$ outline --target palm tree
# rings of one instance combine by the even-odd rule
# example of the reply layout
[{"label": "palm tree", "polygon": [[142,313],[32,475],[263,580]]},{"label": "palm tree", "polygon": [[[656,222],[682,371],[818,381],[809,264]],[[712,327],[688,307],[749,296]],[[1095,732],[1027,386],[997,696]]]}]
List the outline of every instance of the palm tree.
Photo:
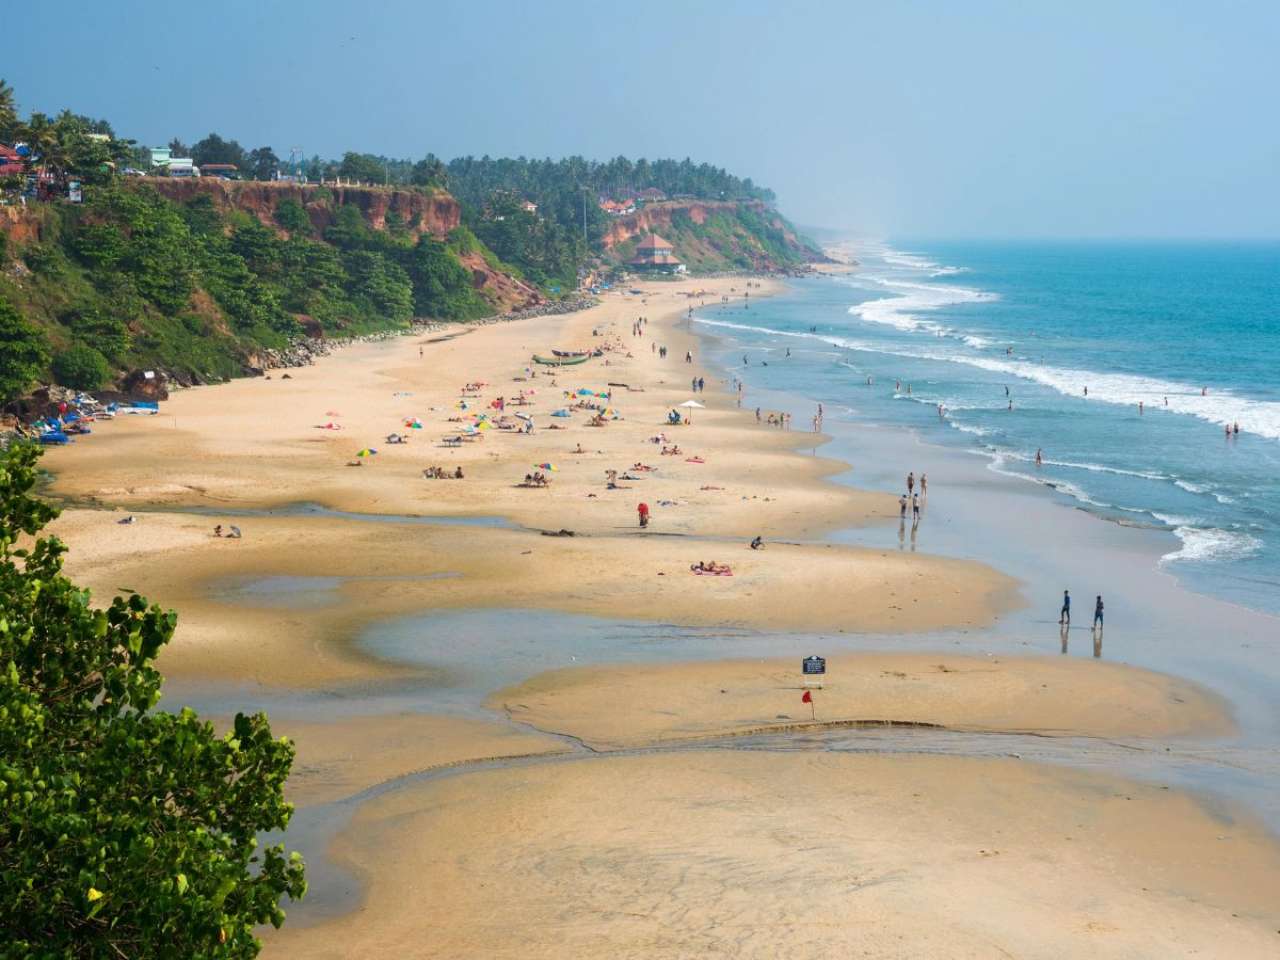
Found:
[{"label": "palm tree", "polygon": [[0,79],[0,140],[8,140],[16,127],[18,119],[16,103],[13,89],[4,79]]},{"label": "palm tree", "polygon": [[56,125],[46,114],[37,112],[32,114],[21,133],[31,149],[27,162],[32,165],[38,162],[52,172],[60,174],[66,168],[66,158]]}]

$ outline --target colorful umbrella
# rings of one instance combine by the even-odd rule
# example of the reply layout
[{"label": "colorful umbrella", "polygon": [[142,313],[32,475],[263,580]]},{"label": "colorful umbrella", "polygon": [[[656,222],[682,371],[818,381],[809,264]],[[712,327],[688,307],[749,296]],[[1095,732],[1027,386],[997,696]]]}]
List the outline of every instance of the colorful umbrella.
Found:
[{"label": "colorful umbrella", "polygon": [[547,462],[535,464],[538,469],[555,472],[558,472],[558,468],[553,463]]},{"label": "colorful umbrella", "polygon": [[356,457],[365,457],[375,455],[379,452],[375,449],[371,448],[365,448],[357,452]]}]

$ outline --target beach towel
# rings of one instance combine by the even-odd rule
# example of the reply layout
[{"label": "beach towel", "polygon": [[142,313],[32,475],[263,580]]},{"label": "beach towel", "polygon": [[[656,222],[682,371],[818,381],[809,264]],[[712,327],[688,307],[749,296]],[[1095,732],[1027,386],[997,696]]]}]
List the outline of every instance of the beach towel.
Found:
[{"label": "beach towel", "polygon": [[689,457],[691,458],[686,458],[685,462],[697,464],[705,464],[705,460],[700,457]]},{"label": "beach towel", "polygon": [[695,575],[704,576],[733,576],[732,570],[717,571],[697,570],[692,571]]}]

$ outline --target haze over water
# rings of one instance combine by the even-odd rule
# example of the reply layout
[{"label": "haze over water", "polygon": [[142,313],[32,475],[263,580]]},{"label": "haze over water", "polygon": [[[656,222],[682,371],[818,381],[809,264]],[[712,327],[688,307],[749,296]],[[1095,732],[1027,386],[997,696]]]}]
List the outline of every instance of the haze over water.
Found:
[{"label": "haze over water", "polygon": [[[1172,530],[1181,543],[1160,562],[1196,589],[1261,609],[1280,610],[1280,310],[1280,243],[857,242],[852,250],[863,266],[853,275],[800,281],[794,294],[729,312],[709,311],[699,321],[741,341],[754,382],[822,400],[829,415],[895,423],[919,430],[924,439],[962,445],[988,456],[992,469],[1051,486],[1072,502],[1111,519]],[[1240,434],[1225,435],[1225,427],[1239,422]],[[1034,465],[1037,448],[1043,450],[1044,466]]]}]

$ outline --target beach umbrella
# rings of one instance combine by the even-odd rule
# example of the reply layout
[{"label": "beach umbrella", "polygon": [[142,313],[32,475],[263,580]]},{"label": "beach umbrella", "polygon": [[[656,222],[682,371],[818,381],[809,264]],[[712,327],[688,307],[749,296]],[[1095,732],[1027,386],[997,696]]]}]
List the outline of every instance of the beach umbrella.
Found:
[{"label": "beach umbrella", "polygon": [[589,389],[585,388],[581,388],[576,391],[579,396],[591,396],[595,395],[595,392]]},{"label": "beach umbrella", "polygon": [[365,448],[357,452],[356,457],[366,457],[375,455],[379,452],[372,448]]},{"label": "beach umbrella", "polygon": [[[704,405],[695,400],[691,399],[679,404],[679,407],[691,410],[694,409],[706,409]],[[691,416],[690,414],[689,422],[691,423]]]},{"label": "beach umbrella", "polygon": [[565,417],[570,417],[571,415],[569,411],[565,409],[560,409],[552,412],[551,416],[564,418]]},{"label": "beach umbrella", "polygon": [[518,412],[514,415],[518,418],[525,421],[532,421],[532,417],[530,415],[520,412]]},{"label": "beach umbrella", "polygon": [[558,472],[558,467],[550,462],[544,462],[533,465],[538,469],[555,472]]}]

